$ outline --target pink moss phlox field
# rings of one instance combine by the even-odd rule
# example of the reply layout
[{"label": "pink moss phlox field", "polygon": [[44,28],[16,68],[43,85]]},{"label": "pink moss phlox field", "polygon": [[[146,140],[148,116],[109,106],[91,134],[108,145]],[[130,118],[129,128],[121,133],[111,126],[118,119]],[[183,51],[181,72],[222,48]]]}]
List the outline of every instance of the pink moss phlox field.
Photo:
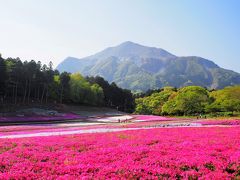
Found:
[{"label": "pink moss phlox field", "polygon": [[132,117],[134,117],[136,121],[163,121],[178,120],[175,118],[161,116],[149,115],[135,115]]},{"label": "pink moss phlox field", "polygon": [[46,132],[61,132],[66,131],[85,130],[93,129],[106,128],[112,128],[110,129],[117,128],[128,128],[128,126],[119,124],[115,125],[101,124],[103,125],[85,125],[77,127],[65,127],[54,125],[44,126],[42,125],[30,125],[12,126],[0,126],[0,136],[11,135],[24,134],[28,134]]},{"label": "pink moss phlox field", "polygon": [[[61,127],[43,128],[34,128],[24,129],[24,127],[21,131],[21,129],[15,130],[14,129],[6,131],[7,130],[3,131],[0,130],[0,137],[2,136],[11,135],[30,134],[37,133],[60,132],[68,131],[85,130],[93,130],[102,128],[107,129],[112,128],[110,129],[117,128],[117,126],[107,126],[101,125],[103,126],[98,125],[100,126],[94,126],[76,127]],[[118,127],[121,128],[123,127]]]},{"label": "pink moss phlox field", "polygon": [[240,120],[236,120],[230,119],[228,120],[210,120],[200,121],[197,123],[201,123],[203,125],[240,125]]},{"label": "pink moss phlox field", "polygon": [[240,127],[202,127],[194,128],[186,128],[150,129],[109,133],[99,133],[64,136],[59,136],[32,138],[12,139],[2,139],[0,142],[0,179],[82,179],[138,179],[140,178],[149,179],[240,179]]},{"label": "pink moss phlox field", "polygon": [[78,119],[82,119],[83,117],[76,114],[71,113],[67,113],[65,114],[64,114],[60,116],[31,116],[15,117],[0,117],[0,122],[24,122],[29,121],[27,122],[36,121],[41,121],[58,120],[69,120]]},{"label": "pink moss phlox field", "polygon": [[160,124],[167,124],[167,122],[163,123],[165,122],[155,121],[141,121],[139,122],[126,124],[122,124],[122,127],[125,128],[141,128],[156,127]]}]

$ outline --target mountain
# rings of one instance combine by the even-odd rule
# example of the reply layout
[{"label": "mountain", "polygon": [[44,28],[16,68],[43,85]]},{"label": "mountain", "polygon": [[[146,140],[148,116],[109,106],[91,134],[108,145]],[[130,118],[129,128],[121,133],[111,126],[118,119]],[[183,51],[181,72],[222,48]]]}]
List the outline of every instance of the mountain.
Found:
[{"label": "mountain", "polygon": [[80,59],[72,57],[68,57],[56,67],[61,72],[65,71],[73,73],[75,72],[79,72],[86,76],[101,76],[110,82],[114,82],[121,87],[137,91],[145,91],[149,89],[160,88],[166,86],[182,87],[188,85],[197,85],[206,87],[210,89],[219,89],[227,86],[240,84],[240,74],[230,70],[223,69],[211,61],[203,58],[194,56],[180,57],[174,55],[160,48],[148,47],[128,41],[117,46],[108,48],[94,55]]}]

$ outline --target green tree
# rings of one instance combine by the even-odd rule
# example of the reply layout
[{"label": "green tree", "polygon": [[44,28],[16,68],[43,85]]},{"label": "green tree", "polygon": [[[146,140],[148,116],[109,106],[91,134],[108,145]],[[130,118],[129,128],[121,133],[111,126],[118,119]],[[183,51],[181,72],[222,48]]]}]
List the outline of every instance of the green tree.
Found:
[{"label": "green tree", "polygon": [[4,103],[3,102],[3,101],[6,89],[6,78],[7,76],[5,60],[1,57],[1,53],[0,56],[0,102]]},{"label": "green tree", "polygon": [[135,101],[136,105],[136,109],[135,112],[141,114],[150,114],[161,115],[162,113],[162,107],[168,100],[171,95],[175,93],[175,89],[171,87],[165,87],[165,88],[158,92],[155,92],[150,95],[150,96],[145,97],[136,99]]},{"label": "green tree", "polygon": [[69,87],[70,78],[70,74],[66,72],[62,72],[64,73],[61,73],[60,78],[60,84],[61,88],[60,92],[61,90],[60,95],[60,102],[61,104],[64,98],[64,101],[67,101],[69,97],[69,93],[70,85]]},{"label": "green tree", "polygon": [[91,91],[92,95],[91,96],[90,95],[91,99],[89,102],[89,104],[96,105],[102,105],[103,103],[104,95],[103,90],[98,84],[94,84],[92,85],[91,86]]},{"label": "green tree", "polygon": [[70,75],[70,98],[72,102],[77,103],[84,104],[97,105],[103,101],[103,93],[102,88],[101,88],[96,84],[91,85],[85,78],[78,73],[76,73]]},{"label": "green tree", "polygon": [[171,100],[164,104],[163,109],[164,113],[168,114],[187,115],[191,115],[197,113],[201,113],[205,112],[205,106],[208,105],[210,100],[209,95],[207,90],[201,87],[197,86],[187,86],[189,87],[185,87],[179,90],[176,96]]},{"label": "green tree", "polygon": [[104,96],[104,100],[103,101],[105,106],[118,109],[119,110],[127,112],[133,112],[135,108],[134,98],[133,95],[130,90],[120,88],[114,83],[110,84],[105,80],[101,77],[97,76],[95,77],[87,77],[86,79],[92,84],[97,84],[102,88]]},{"label": "green tree", "polygon": [[211,92],[209,96],[213,99],[211,104],[206,107],[206,111],[210,113],[225,112],[232,112],[233,115],[234,111],[239,112],[240,110],[240,86],[233,86],[231,87],[227,87],[221,90]]}]

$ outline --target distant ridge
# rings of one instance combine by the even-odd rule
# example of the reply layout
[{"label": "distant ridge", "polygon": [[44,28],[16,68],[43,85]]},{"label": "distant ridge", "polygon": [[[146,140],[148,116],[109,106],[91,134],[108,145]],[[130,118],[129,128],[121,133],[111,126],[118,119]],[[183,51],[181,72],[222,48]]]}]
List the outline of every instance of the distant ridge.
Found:
[{"label": "distant ridge", "polygon": [[91,56],[80,59],[72,57],[68,57],[57,66],[57,69],[61,72],[65,71],[70,72],[79,72],[86,76],[101,76],[110,82],[115,82],[121,87],[137,91],[145,91],[149,89],[162,88],[160,87],[169,86],[180,87],[188,85],[197,85],[209,88],[210,89],[219,89],[227,86],[240,84],[240,74],[233,71],[224,69],[220,67],[213,62],[209,60],[196,56],[178,57],[161,48],[149,47],[132,42],[127,41],[117,46],[108,48]]}]

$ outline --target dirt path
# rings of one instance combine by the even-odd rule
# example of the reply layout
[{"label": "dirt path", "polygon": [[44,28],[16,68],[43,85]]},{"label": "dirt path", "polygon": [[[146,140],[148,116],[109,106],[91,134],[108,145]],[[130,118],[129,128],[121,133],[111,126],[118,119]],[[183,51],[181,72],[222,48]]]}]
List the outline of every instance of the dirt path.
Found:
[{"label": "dirt path", "polygon": [[91,133],[97,133],[110,132],[114,132],[130,130],[147,129],[145,128],[98,128],[96,129],[90,129],[82,130],[84,129],[71,131],[66,131],[48,132],[35,133],[25,134],[20,134],[6,135],[0,136],[0,139],[7,138],[20,138],[33,137],[50,136],[68,135],[78,134]]},{"label": "dirt path", "polygon": [[75,134],[94,133],[95,133],[114,132],[132,130],[146,129],[161,128],[168,128],[187,127],[203,127],[198,125],[200,124],[192,123],[171,123],[169,124],[164,124],[150,127],[146,127],[128,128],[117,128],[119,127],[113,128],[98,128],[88,129],[70,130],[59,131],[39,132],[31,132],[19,134],[0,135],[0,139],[7,138],[21,138],[32,137],[51,136],[68,135]]},{"label": "dirt path", "polygon": [[139,121],[136,116],[125,115],[116,116],[96,117],[89,118],[84,121],[83,120],[67,121],[56,122],[47,124],[37,124],[31,123],[24,125],[4,126],[0,127],[0,139],[7,138],[24,138],[29,137],[50,136],[54,136],[75,134],[92,133],[96,133],[113,132],[131,130],[147,129],[160,128],[165,128],[188,127],[199,127],[202,125],[195,122],[195,119],[182,119],[151,121],[147,121],[145,122],[141,120]]}]

